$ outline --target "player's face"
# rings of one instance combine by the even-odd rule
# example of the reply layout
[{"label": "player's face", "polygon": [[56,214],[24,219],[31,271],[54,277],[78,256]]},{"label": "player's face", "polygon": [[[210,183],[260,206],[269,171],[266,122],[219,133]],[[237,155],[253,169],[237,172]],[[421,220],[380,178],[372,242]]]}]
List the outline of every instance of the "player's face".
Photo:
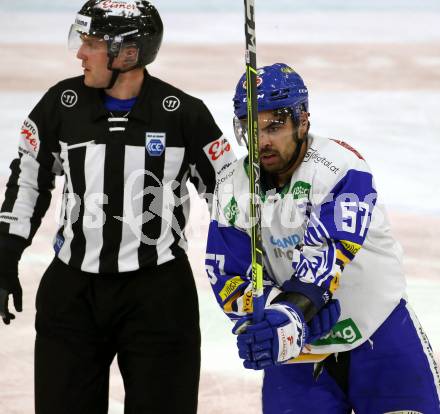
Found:
[{"label": "player's face", "polygon": [[111,72],[107,67],[108,61],[107,50],[107,46],[106,42],[99,38],[91,36],[83,35],[81,37],[81,45],[77,53],[77,58],[81,60],[84,71],[85,81],[86,86],[97,88],[103,88],[108,85],[111,78]]},{"label": "player's face", "polygon": [[260,166],[270,173],[276,173],[282,170],[287,166],[293,155],[297,145],[293,137],[297,132],[290,115],[283,114],[281,115],[276,114],[272,111],[263,111],[258,114],[259,141],[260,155]]}]

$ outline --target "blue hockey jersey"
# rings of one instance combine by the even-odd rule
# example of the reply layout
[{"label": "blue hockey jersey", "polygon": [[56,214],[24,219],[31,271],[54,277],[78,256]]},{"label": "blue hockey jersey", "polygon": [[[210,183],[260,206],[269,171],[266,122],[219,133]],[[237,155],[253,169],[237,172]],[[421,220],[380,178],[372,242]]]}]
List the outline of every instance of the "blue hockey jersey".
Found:
[{"label": "blue hockey jersey", "polygon": [[[379,202],[370,168],[360,154],[345,142],[309,135],[307,152],[302,162],[282,190],[269,189],[262,196],[261,215],[264,268],[265,300],[268,304],[281,290],[284,283],[290,281],[295,290],[306,295],[319,307],[331,296],[340,300],[342,312],[339,321],[328,335],[307,346],[299,360],[316,360],[329,353],[353,349],[366,341],[390,314],[405,294],[405,284],[400,247],[391,234],[385,209]],[[233,320],[252,312],[252,298],[250,281],[251,259],[249,209],[249,185],[247,159],[243,158],[224,170],[218,179],[209,231],[206,258],[206,269],[216,298],[225,313]]]}]

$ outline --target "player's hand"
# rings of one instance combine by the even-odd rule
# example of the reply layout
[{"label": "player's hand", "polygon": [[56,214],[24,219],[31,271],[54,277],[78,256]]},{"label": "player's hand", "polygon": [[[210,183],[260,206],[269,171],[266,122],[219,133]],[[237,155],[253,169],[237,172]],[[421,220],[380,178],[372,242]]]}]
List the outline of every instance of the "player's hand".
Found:
[{"label": "player's hand", "polygon": [[18,313],[22,311],[22,289],[18,277],[18,263],[12,263],[10,264],[4,264],[2,269],[0,269],[0,316],[5,324],[10,324],[11,319],[15,319],[15,315],[9,312],[9,296],[12,295],[15,309]]},{"label": "player's hand", "polygon": [[309,330],[309,336],[306,343],[312,343],[315,341],[328,334],[333,327],[337,322],[340,316],[341,312],[339,301],[336,299],[332,299],[308,322]]},{"label": "player's hand", "polygon": [[301,311],[295,305],[285,302],[274,303],[265,308],[263,321],[256,324],[249,324],[249,317],[241,318],[236,324],[232,332],[238,334],[237,343],[240,358],[244,360],[243,364],[245,368],[252,369],[263,369],[270,366],[280,364],[299,355],[303,347],[307,341],[308,333],[308,329]]}]

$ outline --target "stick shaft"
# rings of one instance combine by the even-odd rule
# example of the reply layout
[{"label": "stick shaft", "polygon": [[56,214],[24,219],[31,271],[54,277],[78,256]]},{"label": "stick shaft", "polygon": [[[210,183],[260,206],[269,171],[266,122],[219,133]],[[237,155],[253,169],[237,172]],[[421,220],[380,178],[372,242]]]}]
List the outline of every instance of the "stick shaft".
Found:
[{"label": "stick shaft", "polygon": [[264,307],[263,284],[263,261],[261,231],[260,181],[260,166],[258,124],[257,87],[256,39],[255,34],[255,0],[244,0],[245,8],[246,65],[247,112],[248,130],[249,160],[250,208],[251,239],[252,259],[252,282],[253,304],[253,318],[255,322],[261,321],[263,317]]}]

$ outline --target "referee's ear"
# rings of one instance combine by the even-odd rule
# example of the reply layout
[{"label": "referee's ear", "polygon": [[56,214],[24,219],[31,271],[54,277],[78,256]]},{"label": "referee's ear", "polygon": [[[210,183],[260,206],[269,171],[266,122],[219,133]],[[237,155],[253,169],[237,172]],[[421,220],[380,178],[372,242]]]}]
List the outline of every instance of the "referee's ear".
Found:
[{"label": "referee's ear", "polygon": [[131,69],[137,66],[139,59],[139,48],[135,45],[128,45],[121,48],[119,53],[113,64],[113,68],[121,70],[123,72]]}]

